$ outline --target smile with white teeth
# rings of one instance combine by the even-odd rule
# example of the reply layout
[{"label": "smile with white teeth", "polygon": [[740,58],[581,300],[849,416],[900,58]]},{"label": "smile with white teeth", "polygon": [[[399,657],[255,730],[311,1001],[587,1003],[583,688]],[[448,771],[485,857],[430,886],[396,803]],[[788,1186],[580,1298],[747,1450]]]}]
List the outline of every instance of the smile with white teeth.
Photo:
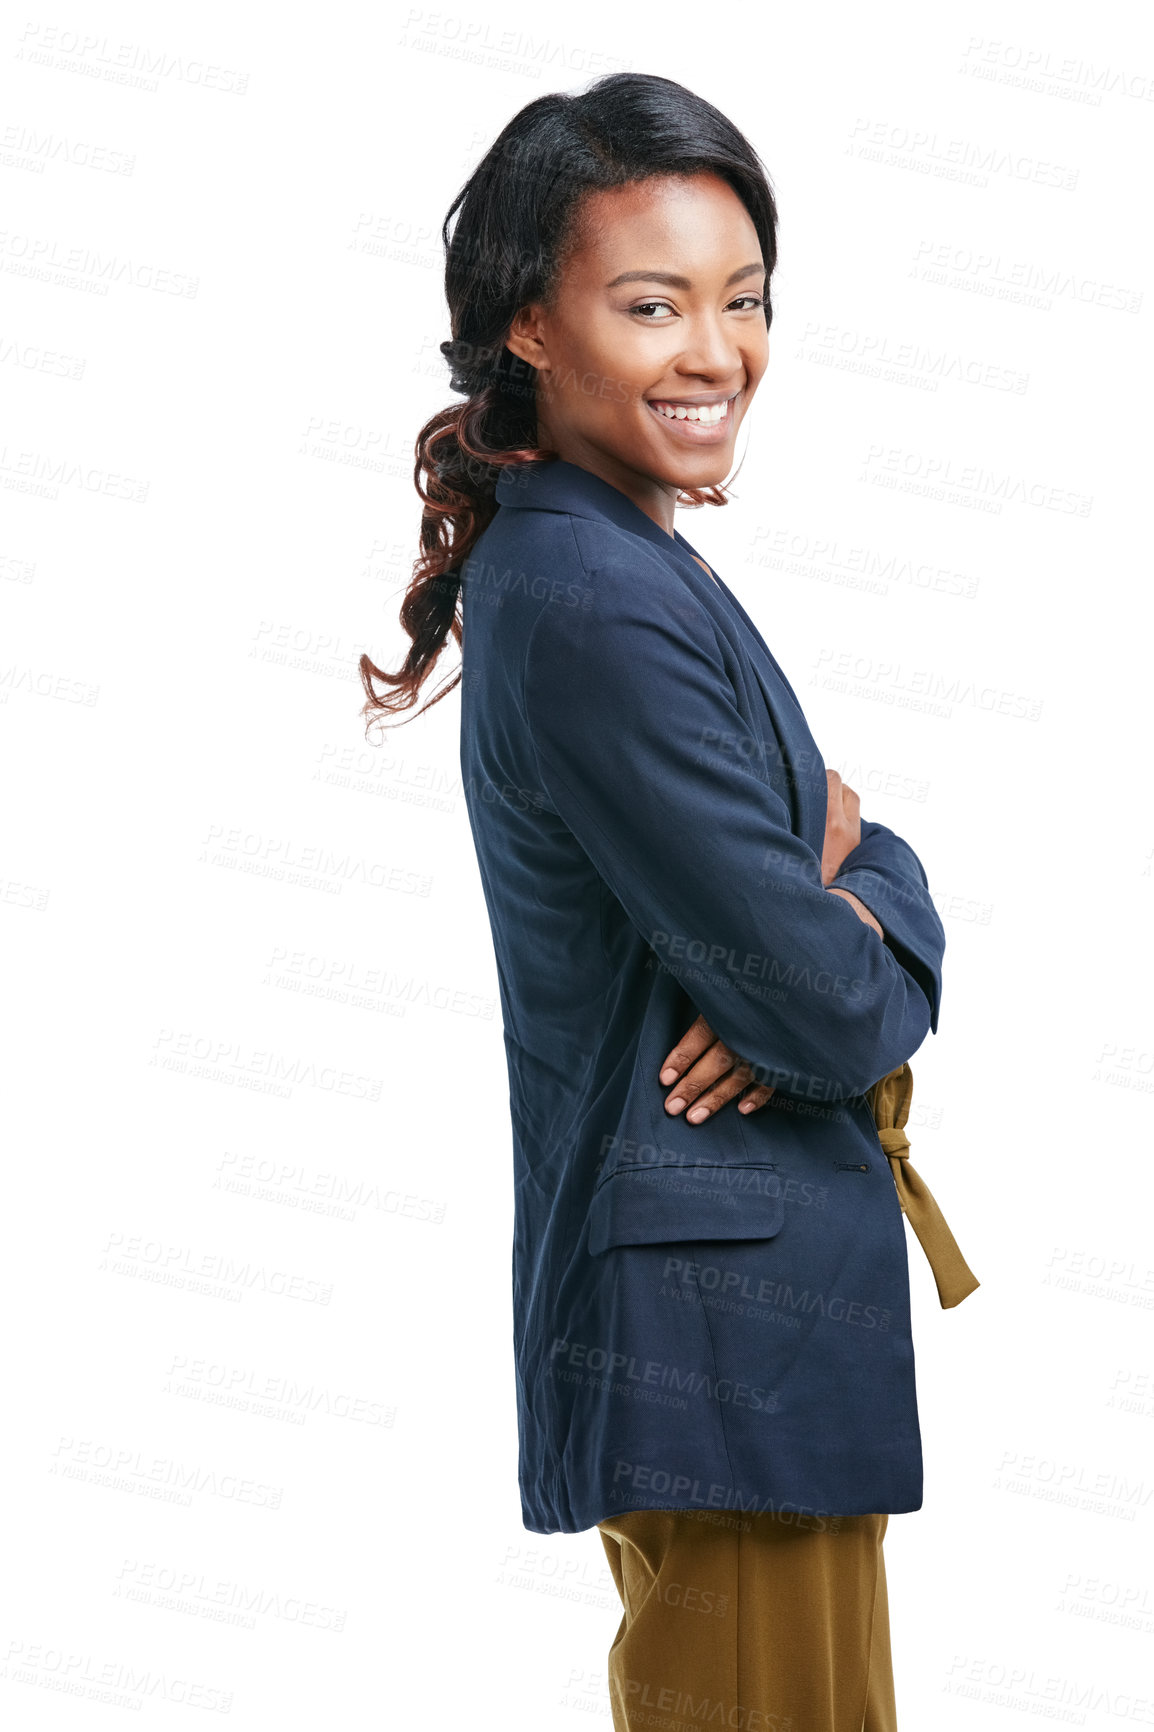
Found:
[{"label": "smile with white teeth", "polygon": [[650,406],[667,418],[695,421],[705,424],[715,424],[725,419],[728,413],[730,400],[718,404],[694,406],[650,400]]}]

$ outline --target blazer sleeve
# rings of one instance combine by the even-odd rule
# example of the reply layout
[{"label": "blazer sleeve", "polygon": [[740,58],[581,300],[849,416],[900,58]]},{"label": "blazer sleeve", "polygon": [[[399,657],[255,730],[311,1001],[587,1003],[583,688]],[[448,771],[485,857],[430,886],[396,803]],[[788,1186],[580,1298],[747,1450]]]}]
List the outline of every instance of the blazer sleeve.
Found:
[{"label": "blazer sleeve", "polygon": [[[756,1078],[785,1094],[826,1101],[860,1095],[916,1051],[929,1031],[931,1008],[926,992],[883,939],[822,883],[819,857],[791,830],[789,809],[762,767],[762,748],[740,712],[719,641],[705,610],[671,596],[668,571],[657,576],[641,562],[632,570],[590,570],[591,606],[544,604],[527,637],[524,666],[524,706],[542,788],[647,943],[720,1037],[754,1068]],[[734,750],[716,750],[717,739],[735,742]]]},{"label": "blazer sleeve", "polygon": [[886,825],[862,819],[860,844],[846,856],[831,884],[853,891],[877,918],[884,930],[886,943],[906,971],[918,982],[931,1005],[930,1029],[937,1032],[942,986],[942,964],[946,941],[944,928],[931,897],[925,868],[911,846]]}]

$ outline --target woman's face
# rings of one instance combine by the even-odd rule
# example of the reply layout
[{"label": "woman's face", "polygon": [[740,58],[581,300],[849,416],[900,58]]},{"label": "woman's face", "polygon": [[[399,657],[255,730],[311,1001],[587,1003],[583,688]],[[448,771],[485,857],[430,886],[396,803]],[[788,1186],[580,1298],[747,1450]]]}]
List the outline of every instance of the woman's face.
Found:
[{"label": "woman's face", "polygon": [[[538,444],[611,482],[669,530],[677,490],[721,483],[734,466],[735,436],[768,362],[768,335],[764,313],[765,269],[755,227],[741,200],[723,179],[705,172],[691,177],[664,176],[589,195],[583,203],[582,240],[562,268],[552,304],[532,303],[514,319],[506,346],[537,369]],[[709,422],[683,417],[686,408],[712,404]]]}]

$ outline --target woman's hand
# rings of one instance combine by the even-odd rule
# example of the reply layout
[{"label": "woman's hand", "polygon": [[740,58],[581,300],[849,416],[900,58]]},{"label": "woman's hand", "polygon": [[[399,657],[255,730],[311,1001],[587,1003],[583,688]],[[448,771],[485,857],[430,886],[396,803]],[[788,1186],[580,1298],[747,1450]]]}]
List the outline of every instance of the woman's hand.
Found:
[{"label": "woman's hand", "polygon": [[[773,1091],[772,1087],[753,1083],[751,1067],[719,1039],[700,1015],[666,1059],[660,1071],[660,1082],[671,1089],[664,1107],[673,1116],[685,1109],[687,1122],[700,1123],[738,1094],[743,1094],[737,1110],[748,1113],[765,1105]],[[861,843],[860,798],[842,779],[838,772],[827,768],[827,813],[821,869],[823,885],[849,902],[861,920],[884,938],[883,929],[871,911],[849,890],[830,886],[847,855]]]},{"label": "woman's hand", "polygon": [[877,919],[855,894],[847,889],[832,886],[831,880],[836,876],[849,852],[861,844],[860,799],[854,790],[844,783],[838,773],[827,768],[827,816],[822,861],[822,878],[827,890],[847,900],[863,922],[870,926],[884,939],[884,931]]},{"label": "woman's hand", "polygon": [[823,884],[828,887],[847,856],[861,841],[860,800],[856,792],[843,782],[839,774],[827,767],[827,812],[821,870]]},{"label": "woman's hand", "polygon": [[688,1106],[686,1118],[689,1123],[703,1122],[712,1112],[745,1090],[737,1110],[748,1113],[764,1105],[774,1091],[770,1086],[751,1083],[752,1068],[718,1038],[702,1016],[698,1017],[686,1034],[665,1060],[660,1072],[660,1080],[663,1085],[677,1084],[665,1101],[666,1112],[674,1116]]}]

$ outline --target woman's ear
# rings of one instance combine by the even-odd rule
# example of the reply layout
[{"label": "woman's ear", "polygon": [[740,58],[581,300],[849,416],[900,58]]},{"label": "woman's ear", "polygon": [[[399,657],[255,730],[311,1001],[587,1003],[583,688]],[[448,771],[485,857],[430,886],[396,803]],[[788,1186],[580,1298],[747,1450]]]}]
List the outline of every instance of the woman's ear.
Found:
[{"label": "woman's ear", "polygon": [[513,354],[535,369],[540,370],[548,367],[543,315],[537,303],[531,303],[517,311],[505,340],[505,345]]}]

